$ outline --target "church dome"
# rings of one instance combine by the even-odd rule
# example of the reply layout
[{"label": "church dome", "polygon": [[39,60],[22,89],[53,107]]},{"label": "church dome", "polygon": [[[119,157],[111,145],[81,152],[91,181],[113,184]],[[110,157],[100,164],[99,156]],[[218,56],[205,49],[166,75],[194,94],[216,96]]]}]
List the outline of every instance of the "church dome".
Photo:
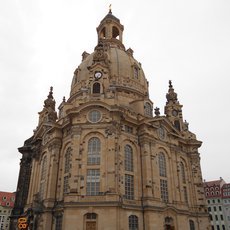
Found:
[{"label": "church dome", "polygon": [[[86,51],[82,55],[82,62],[75,71],[74,74],[71,87],[70,100],[79,96],[80,96],[82,91],[90,93],[92,85],[95,80],[102,84],[104,93],[112,88],[128,90],[141,96],[142,98],[148,94],[148,85],[141,65],[133,56],[133,50],[130,48],[126,50],[122,42],[122,35],[124,27],[120,24],[120,20],[113,16],[111,10],[103,19],[97,29],[98,37],[98,44],[95,48],[94,52],[89,55]],[[95,72],[100,72],[103,77],[100,79],[95,79]]]}]

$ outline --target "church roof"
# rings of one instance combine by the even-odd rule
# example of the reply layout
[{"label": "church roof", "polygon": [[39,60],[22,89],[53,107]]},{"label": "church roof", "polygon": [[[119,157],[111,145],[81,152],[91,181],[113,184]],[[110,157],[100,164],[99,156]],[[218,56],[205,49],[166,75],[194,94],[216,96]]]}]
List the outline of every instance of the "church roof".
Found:
[{"label": "church roof", "polygon": [[112,13],[111,9],[108,14],[101,20],[101,23],[106,20],[109,19],[111,19],[117,21],[119,24],[120,22],[120,20],[112,14]]}]

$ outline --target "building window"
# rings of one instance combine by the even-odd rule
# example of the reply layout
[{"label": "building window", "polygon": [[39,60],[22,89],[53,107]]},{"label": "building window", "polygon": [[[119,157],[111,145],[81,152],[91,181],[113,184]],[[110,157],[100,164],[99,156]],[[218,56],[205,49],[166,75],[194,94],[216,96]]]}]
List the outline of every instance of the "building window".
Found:
[{"label": "building window", "polygon": [[220,229],[219,225],[215,226],[217,227],[217,230],[221,230]]},{"label": "building window", "polygon": [[56,217],[55,230],[62,230],[62,215],[60,215]]},{"label": "building window", "polygon": [[181,178],[183,183],[185,184],[186,182],[185,172],[185,168],[183,162],[180,162]]},{"label": "building window", "polygon": [[165,140],[166,136],[166,132],[164,128],[163,127],[159,127],[157,131],[158,133],[158,135],[161,140]]},{"label": "building window", "polygon": [[220,215],[221,220],[225,220],[223,218],[223,215]]},{"label": "building window", "polygon": [[105,39],[105,36],[106,32],[104,31],[106,31],[105,27],[101,30],[100,34],[100,38]]},{"label": "building window", "polygon": [[128,133],[133,133],[133,128],[131,126],[125,125],[124,127],[124,131]]},{"label": "building window", "polygon": [[208,207],[208,211],[211,212],[211,207]]},{"label": "building window", "polygon": [[86,215],[86,219],[89,220],[96,220],[97,215],[95,214],[97,213],[87,213]]},{"label": "building window", "polygon": [[97,82],[93,84],[93,93],[100,93],[100,83]]},{"label": "building window", "polygon": [[64,171],[65,173],[69,173],[70,172],[71,164],[70,165],[71,159],[71,148],[68,148],[65,155],[65,164]]},{"label": "building window", "polygon": [[64,193],[67,193],[69,188],[69,176],[67,175],[68,176],[64,176],[63,190]]},{"label": "building window", "polygon": [[139,75],[138,67],[135,66],[134,69],[134,78],[137,79],[138,79]]},{"label": "building window", "polygon": [[222,207],[220,205],[219,207],[219,211],[222,211]]},{"label": "building window", "polygon": [[125,148],[125,170],[128,171],[133,171],[133,153],[132,148],[128,145],[126,145]]},{"label": "building window", "polygon": [[187,189],[185,185],[183,188],[184,196],[184,200],[187,204],[188,200]]},{"label": "building window", "polygon": [[225,230],[225,225],[222,225],[222,230]]},{"label": "building window", "polygon": [[175,120],[174,123],[175,128],[180,131],[181,129],[180,128],[180,124],[179,120]]},{"label": "building window", "polygon": [[209,215],[211,222],[213,219],[213,218],[211,214]]},{"label": "building window", "polygon": [[119,39],[119,31],[117,27],[113,26],[112,29],[112,37],[116,39]]},{"label": "building window", "polygon": [[87,170],[87,179],[86,194],[91,196],[98,195],[99,195],[100,189],[100,173],[99,169],[89,169],[91,170]]},{"label": "building window", "polygon": [[134,215],[130,215],[129,218],[129,230],[138,230],[138,217]]},{"label": "building window", "polygon": [[100,164],[100,158],[101,144],[100,139],[96,137],[94,137],[90,139],[88,143],[88,156],[87,163],[90,165],[96,164]]},{"label": "building window", "polygon": [[71,161],[72,151],[70,147],[66,150],[65,158],[64,167],[64,172],[65,176],[64,174],[63,187],[63,193],[65,193],[69,192],[69,175],[71,167]]},{"label": "building window", "polygon": [[175,229],[174,222],[173,218],[168,216],[168,217],[165,218],[165,224],[164,229]]},{"label": "building window", "polygon": [[87,215],[86,213],[84,217],[85,219],[85,228],[83,229],[90,230],[96,230],[97,228],[97,214],[95,213],[87,213]]},{"label": "building window", "polygon": [[41,178],[41,180],[44,180],[46,178],[47,168],[47,156],[44,156],[42,162]]},{"label": "building window", "polygon": [[125,174],[125,198],[131,200],[135,199],[134,198],[134,176],[132,175]]},{"label": "building window", "polygon": [[215,220],[218,220],[218,216],[216,214],[215,216]]},{"label": "building window", "polygon": [[165,177],[166,177],[166,162],[165,157],[163,153],[160,153],[158,157],[159,165],[159,172],[160,176]]},{"label": "building window", "polygon": [[152,116],[152,107],[150,103],[146,102],[144,107],[145,115],[148,116]]},{"label": "building window", "polygon": [[100,111],[96,110],[93,110],[89,112],[88,117],[89,121],[95,123],[99,122],[101,118],[101,114]]},{"label": "building window", "polygon": [[46,183],[47,167],[47,156],[44,156],[42,160],[41,173],[40,189],[39,194],[40,192],[40,199],[43,199],[44,198],[45,188]]},{"label": "building window", "polygon": [[190,230],[195,230],[195,225],[193,220],[189,220],[189,222]]},{"label": "building window", "polygon": [[167,202],[168,202],[168,189],[167,180],[160,179],[160,185],[161,193],[161,197],[162,201]]}]

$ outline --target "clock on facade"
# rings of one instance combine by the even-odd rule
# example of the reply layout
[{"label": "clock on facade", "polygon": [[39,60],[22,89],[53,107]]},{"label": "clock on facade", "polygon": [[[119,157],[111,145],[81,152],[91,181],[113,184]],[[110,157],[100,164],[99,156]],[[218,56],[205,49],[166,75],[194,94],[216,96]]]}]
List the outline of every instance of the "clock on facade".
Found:
[{"label": "clock on facade", "polygon": [[95,79],[100,79],[102,76],[102,72],[98,71],[97,70],[94,74]]},{"label": "clock on facade", "polygon": [[177,110],[173,110],[172,113],[173,116],[177,116],[178,114]]}]

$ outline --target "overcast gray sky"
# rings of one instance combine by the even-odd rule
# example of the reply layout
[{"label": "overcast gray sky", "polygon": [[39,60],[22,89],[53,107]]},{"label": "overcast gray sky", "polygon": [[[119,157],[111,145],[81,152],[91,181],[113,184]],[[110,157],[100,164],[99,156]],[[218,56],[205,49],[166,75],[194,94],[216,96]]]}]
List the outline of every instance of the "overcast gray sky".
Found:
[{"label": "overcast gray sky", "polygon": [[125,28],[123,41],[127,49],[131,47],[134,51],[134,57],[141,63],[149,83],[150,98],[154,103],[154,107],[159,106],[162,114],[166,100],[165,95],[168,89],[168,79],[172,80],[180,102],[183,106],[183,118],[189,122],[190,130],[196,134],[198,139],[204,142],[200,149],[203,178],[207,180],[217,179],[222,176],[226,182],[230,182],[230,150],[229,146],[230,128],[230,0],[195,0],[191,1],[179,0],[112,0],[108,1],[104,0],[8,0],[2,1],[0,3],[0,102],[1,106],[0,121],[0,154],[0,191],[16,191],[19,170],[20,154],[16,149],[23,145],[24,140],[32,136],[38,122],[38,112],[42,110],[44,101],[48,94],[50,85],[54,87],[54,96],[58,106],[61,102],[63,96],[69,96],[71,82],[74,71],[80,63],[83,51],[92,52],[97,43],[96,28],[102,19],[108,12],[108,7],[111,2],[113,14],[120,19]]}]

